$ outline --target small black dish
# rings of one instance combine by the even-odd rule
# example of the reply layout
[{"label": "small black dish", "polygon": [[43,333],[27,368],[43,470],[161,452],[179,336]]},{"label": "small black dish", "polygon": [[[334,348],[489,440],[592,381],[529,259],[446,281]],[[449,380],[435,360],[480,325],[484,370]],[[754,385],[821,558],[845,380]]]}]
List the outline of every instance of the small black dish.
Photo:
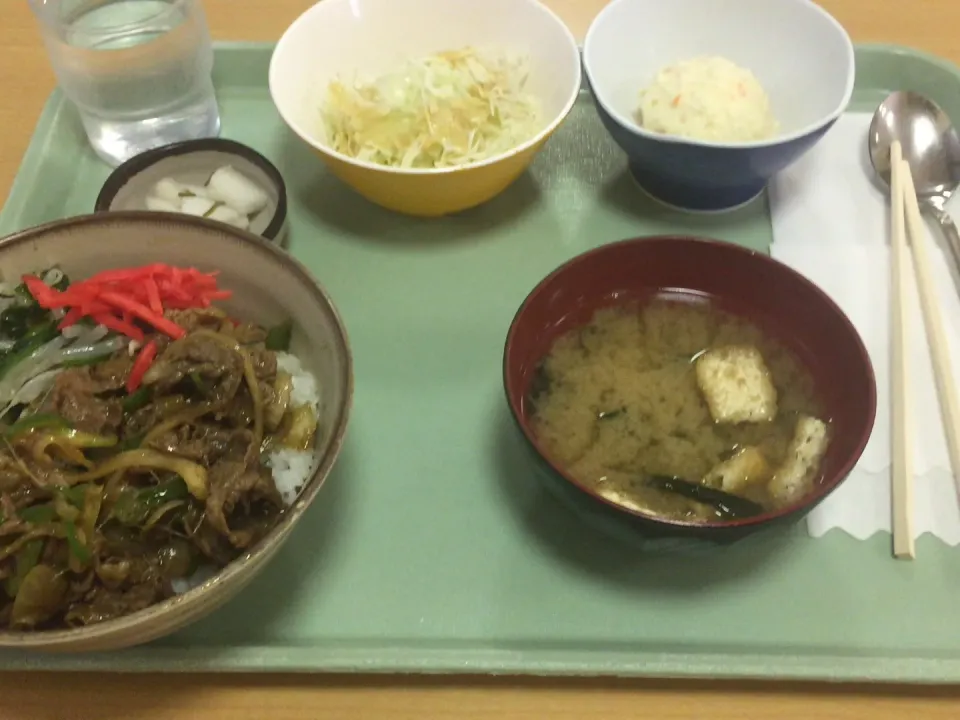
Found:
[{"label": "small black dish", "polygon": [[182,183],[204,185],[212,173],[222,166],[229,165],[260,187],[269,196],[269,204],[251,222],[249,231],[282,246],[287,230],[287,193],[284,180],[276,166],[256,150],[236,141],[219,138],[208,138],[175,143],[150,150],[133,157],[116,168],[103,185],[94,206],[94,212],[129,211],[147,211],[146,199],[157,182],[167,177]]}]

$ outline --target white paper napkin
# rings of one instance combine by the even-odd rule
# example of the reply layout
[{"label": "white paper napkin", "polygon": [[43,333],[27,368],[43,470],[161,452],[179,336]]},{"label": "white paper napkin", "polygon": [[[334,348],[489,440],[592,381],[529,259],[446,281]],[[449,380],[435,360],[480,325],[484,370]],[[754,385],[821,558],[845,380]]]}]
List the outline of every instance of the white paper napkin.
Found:
[{"label": "white paper napkin", "polygon": [[[833,529],[839,529],[860,540],[866,540],[880,531],[891,532],[890,471],[871,473],[857,467],[838,489],[807,517],[807,532],[817,539]],[[914,478],[914,504],[913,525],[915,538],[926,533],[931,534],[950,546],[960,545],[960,506],[957,502],[954,483],[949,471],[936,470]]]},{"label": "white paper napkin", "polygon": [[[848,481],[812,514],[807,524],[811,535],[819,536],[835,526],[863,539],[880,530],[890,530],[890,280],[888,203],[884,191],[874,183],[865,143],[871,115],[852,112],[843,116],[815,148],[771,182],[770,197],[774,236],[772,255],[808,277],[827,292],[855,324],[871,356],[878,385],[878,412],[874,430],[861,461]],[[938,397],[919,303],[911,274],[910,287],[911,353],[909,357],[914,407],[915,534],[930,532],[953,545],[960,543],[960,513],[942,426]],[[934,273],[956,372],[960,373],[960,299],[950,256],[943,251],[938,232],[931,228],[929,236],[937,245],[933,249]]]}]

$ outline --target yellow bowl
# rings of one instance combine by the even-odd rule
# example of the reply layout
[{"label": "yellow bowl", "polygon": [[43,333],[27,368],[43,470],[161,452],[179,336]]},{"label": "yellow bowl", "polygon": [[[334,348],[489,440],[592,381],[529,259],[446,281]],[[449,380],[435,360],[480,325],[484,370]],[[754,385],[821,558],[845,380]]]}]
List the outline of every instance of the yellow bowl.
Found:
[{"label": "yellow bowl", "polygon": [[[581,85],[581,62],[576,40],[561,19],[537,0],[323,0],[304,12],[285,32],[272,55],[269,77],[272,98],[284,122],[317,153],[334,175],[367,199],[390,210],[417,216],[442,216],[482,204],[504,190],[522,174],[534,157],[572,109]],[[530,56],[529,89],[539,97],[544,112],[540,131],[523,144],[490,159],[453,168],[433,169],[398,169],[358,160],[335,151],[327,144],[320,109],[329,83],[335,78],[386,72],[407,58],[423,56],[468,46],[501,48]]]}]

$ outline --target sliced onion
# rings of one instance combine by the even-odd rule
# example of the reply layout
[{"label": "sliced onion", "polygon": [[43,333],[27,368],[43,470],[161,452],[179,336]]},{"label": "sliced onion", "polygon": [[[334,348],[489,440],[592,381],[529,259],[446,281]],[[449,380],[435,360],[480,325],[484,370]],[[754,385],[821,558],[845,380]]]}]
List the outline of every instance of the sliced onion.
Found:
[{"label": "sliced onion", "polygon": [[12,368],[10,372],[0,381],[0,403],[7,404],[24,384],[33,377],[51,368],[55,363],[50,360],[56,357],[68,340],[61,336],[52,340],[39,348],[31,355]]},{"label": "sliced onion", "polygon": [[58,358],[55,359],[55,364],[60,364],[66,361],[76,361],[91,360],[100,357],[106,357],[126,346],[126,339],[120,336],[116,336],[107,340],[90,345],[77,342],[61,350]]},{"label": "sliced onion", "polygon": [[52,286],[61,281],[64,277],[64,272],[57,267],[52,267],[44,274],[42,279],[45,284]]},{"label": "sliced onion", "polygon": [[12,408],[18,405],[26,405],[33,402],[47,391],[53,384],[57,375],[61,372],[61,368],[57,368],[40,373],[35,376],[22,385],[12,398],[0,412],[0,417],[4,417]]},{"label": "sliced onion", "polygon": [[73,361],[105,357],[125,346],[126,340],[119,336],[100,342],[89,343],[88,338],[102,337],[103,333],[97,328],[93,328],[67,347],[68,339],[61,335],[42,346],[29,357],[18,364],[0,382],[0,403],[9,404],[26,383],[37,376],[69,360]]},{"label": "sliced onion", "polygon": [[76,339],[77,344],[93,344],[101,340],[106,337],[109,331],[104,325],[97,325],[96,326],[85,328],[85,332],[78,336],[77,341]]},{"label": "sliced onion", "polygon": [[106,337],[109,331],[105,326],[97,325],[92,327],[78,324],[62,329],[61,333],[65,338],[76,340],[77,344],[91,345]]},{"label": "sliced onion", "polygon": [[60,336],[40,348],[29,358],[22,361],[0,382],[0,402],[5,405],[0,417],[6,414],[14,405],[29,403],[36,399],[49,385],[60,370],[58,366],[68,361],[74,362],[108,357],[126,346],[127,342],[126,338],[119,336],[91,343],[85,341],[90,338],[99,339],[107,332],[106,328],[98,327],[88,329],[79,339],[68,346],[66,337]]}]

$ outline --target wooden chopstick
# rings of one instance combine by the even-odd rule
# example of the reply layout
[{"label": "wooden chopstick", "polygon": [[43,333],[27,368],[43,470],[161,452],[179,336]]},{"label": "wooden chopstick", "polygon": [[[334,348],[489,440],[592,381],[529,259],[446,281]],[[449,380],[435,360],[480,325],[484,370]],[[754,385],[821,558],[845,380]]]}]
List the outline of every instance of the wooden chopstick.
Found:
[{"label": "wooden chopstick", "polygon": [[960,491],[960,404],[950,361],[948,341],[940,306],[937,299],[928,247],[929,239],[920,213],[918,201],[909,165],[901,159],[900,166],[906,224],[913,253],[917,285],[931,352],[948,450],[955,483]]},{"label": "wooden chopstick", "polygon": [[896,558],[915,559],[915,545],[913,529],[913,464],[910,432],[913,424],[910,401],[911,379],[908,362],[909,318],[907,299],[907,274],[909,270],[909,254],[904,213],[904,191],[901,144],[896,140],[891,147],[891,241],[892,323],[891,382],[892,398],[891,415],[892,449],[891,463],[892,467],[891,494],[893,542],[893,553]]}]

